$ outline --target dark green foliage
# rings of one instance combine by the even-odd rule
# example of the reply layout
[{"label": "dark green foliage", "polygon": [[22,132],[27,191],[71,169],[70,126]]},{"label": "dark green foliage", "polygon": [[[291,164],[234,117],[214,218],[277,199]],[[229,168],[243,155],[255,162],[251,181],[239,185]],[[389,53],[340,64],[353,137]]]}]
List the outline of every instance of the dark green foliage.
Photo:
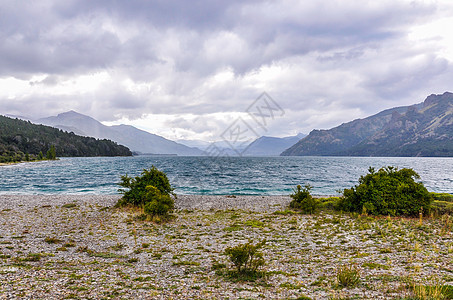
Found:
[{"label": "dark green foliage", "polygon": [[319,202],[319,207],[323,210],[338,210],[339,204],[339,203],[341,199],[340,197],[329,197],[327,198],[321,198],[317,199]]},{"label": "dark green foliage", "polygon": [[56,158],[56,149],[54,145],[51,145],[50,149],[47,151],[46,158],[49,160],[55,160]]},{"label": "dark green foliage", "polygon": [[42,125],[37,125],[26,121],[0,116],[0,163],[4,163],[26,161],[26,153],[28,153],[28,159],[31,161],[44,158],[43,152],[51,159],[58,157],[83,156],[132,156],[131,151],[125,147],[108,140],[98,140],[94,138],[78,136],[73,133],[68,133],[56,128]]},{"label": "dark green foliage", "polygon": [[453,195],[448,193],[429,193],[433,196],[434,200],[439,201],[449,202],[453,203]]},{"label": "dark green foliage", "polygon": [[263,240],[255,245],[250,242],[232,247],[229,247],[225,249],[224,253],[234,265],[238,274],[252,274],[257,272],[258,268],[264,265],[265,262],[262,253],[258,250],[265,245],[266,241],[267,240]]},{"label": "dark green foliage", "polygon": [[438,216],[447,214],[449,215],[453,215],[453,202],[441,201],[434,201],[432,205],[431,211]]},{"label": "dark green foliage", "polygon": [[289,196],[294,199],[294,200],[290,202],[290,207],[296,209],[300,210],[302,213],[311,214],[316,212],[319,203],[318,203],[317,199],[313,198],[310,193],[312,186],[306,184],[303,189],[299,184],[295,189],[293,189],[294,193]]},{"label": "dark green foliage", "polygon": [[160,221],[160,217],[166,217],[170,211],[172,211],[174,207],[174,201],[171,196],[173,190],[165,173],[152,166],[153,167],[149,170],[144,169],[140,176],[133,178],[126,175],[121,177],[121,181],[119,185],[127,189],[118,189],[124,195],[118,202],[117,206],[129,205],[138,206],[143,208],[146,215],[153,217],[153,220]]},{"label": "dark green foliage", "polygon": [[369,174],[360,177],[359,184],[352,188],[344,190],[343,197],[339,203],[339,208],[345,211],[356,212],[364,212],[375,215],[384,215],[397,216],[401,215],[410,216],[418,216],[420,212],[429,213],[432,202],[432,197],[422,183],[414,181],[420,177],[414,170],[406,168],[399,170],[397,168],[389,166],[381,169],[376,172],[374,168],[369,167]]},{"label": "dark green foliage", "polygon": [[[156,188],[160,193],[160,197],[165,203],[166,199],[162,199],[162,196],[170,196],[173,190],[165,173],[159,170],[154,166],[149,170],[144,169],[140,176],[133,178],[127,175],[121,176],[121,181],[119,185],[127,189],[119,189],[118,191],[123,194],[123,196],[118,203],[118,205],[126,205],[130,204],[136,206],[145,206],[146,203],[151,202],[157,197],[155,190]],[[155,189],[149,187],[154,187]]]},{"label": "dark green foliage", "polygon": [[162,194],[159,189],[154,186],[150,185],[146,187],[145,201],[144,212],[149,215],[154,216],[166,216],[169,211],[173,210],[174,206],[174,202],[170,195],[166,194]]}]

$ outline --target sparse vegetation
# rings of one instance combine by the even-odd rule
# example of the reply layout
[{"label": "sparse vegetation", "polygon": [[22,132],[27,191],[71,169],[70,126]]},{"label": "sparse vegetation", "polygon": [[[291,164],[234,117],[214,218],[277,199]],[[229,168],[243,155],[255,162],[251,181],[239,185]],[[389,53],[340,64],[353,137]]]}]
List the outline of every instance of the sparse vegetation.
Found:
[{"label": "sparse vegetation", "polygon": [[[0,247],[0,294],[7,294],[14,298],[52,298],[57,293],[76,299],[96,298],[217,299],[378,299],[452,299],[453,216],[424,215],[421,223],[420,218],[380,216],[357,213],[345,213],[327,208],[314,215],[301,214],[297,211],[286,209],[291,198],[286,196],[269,210],[260,197],[250,200],[250,208],[226,208],[223,202],[211,209],[188,208],[173,211],[177,218],[160,226],[147,222],[137,222],[136,216],[142,214],[144,209],[130,206],[120,209],[100,209],[113,206],[117,198],[103,198],[100,202],[69,199],[52,205],[44,203],[45,196],[33,196],[35,201],[20,201],[17,208],[5,201],[0,203],[1,226]],[[76,209],[65,209],[65,204],[77,203]],[[330,198],[319,202],[336,202],[339,198]],[[178,206],[187,203],[182,195]],[[228,201],[225,195],[215,200]],[[253,252],[253,260],[247,254]]]}]

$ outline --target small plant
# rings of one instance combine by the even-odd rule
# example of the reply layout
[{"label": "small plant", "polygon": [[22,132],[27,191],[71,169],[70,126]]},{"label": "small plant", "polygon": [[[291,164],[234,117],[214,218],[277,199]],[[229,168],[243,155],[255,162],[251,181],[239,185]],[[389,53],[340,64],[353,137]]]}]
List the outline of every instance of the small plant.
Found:
[{"label": "small plant", "polygon": [[339,268],[338,267],[337,274],[337,278],[339,286],[344,287],[353,287],[357,285],[360,281],[360,275],[358,270],[355,266],[351,265],[346,265]]},{"label": "small plant", "polygon": [[37,253],[30,253],[22,260],[26,261],[35,262],[40,260],[41,258],[41,254]]},{"label": "small plant", "polygon": [[64,247],[75,247],[75,242],[72,240],[69,241],[62,246]]},{"label": "small plant", "polygon": [[232,262],[235,267],[237,274],[247,274],[252,275],[257,273],[257,270],[265,264],[265,262],[262,253],[258,250],[266,244],[266,240],[262,240],[262,241],[254,245],[249,241],[248,243],[226,248],[224,252],[224,255],[228,256],[229,260]]},{"label": "small plant", "polygon": [[54,244],[59,243],[62,241],[54,237],[46,237],[45,240],[45,242],[49,244]]},{"label": "small plant", "polygon": [[306,214],[312,214],[316,212],[318,205],[318,201],[311,196],[310,191],[313,187],[308,184],[306,184],[303,189],[299,184],[295,189],[293,189],[294,194],[291,194],[290,197],[294,199],[294,200],[290,202],[290,207],[296,209],[297,209]]},{"label": "small plant", "polygon": [[125,247],[125,245],[121,243],[117,243],[116,245],[109,247],[113,250],[116,251],[120,251],[124,249]]},{"label": "small plant", "polygon": [[413,283],[411,287],[414,299],[421,300],[435,300],[448,299],[452,299],[453,293],[453,288],[447,285],[443,285],[439,280],[432,283],[432,285],[418,285]]},{"label": "small plant", "polygon": [[63,208],[73,208],[77,207],[77,204],[75,203],[68,203],[61,206]]}]

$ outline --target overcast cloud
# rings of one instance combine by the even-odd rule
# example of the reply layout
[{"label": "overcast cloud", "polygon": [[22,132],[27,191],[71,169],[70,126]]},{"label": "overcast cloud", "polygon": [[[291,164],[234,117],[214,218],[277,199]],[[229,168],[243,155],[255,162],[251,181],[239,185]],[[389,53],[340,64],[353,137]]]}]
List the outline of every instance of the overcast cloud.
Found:
[{"label": "overcast cloud", "polygon": [[282,136],[335,126],[353,119],[367,116],[387,108],[421,102],[428,94],[453,91],[453,4],[449,1],[336,1],[332,0],[314,1],[94,1],[90,0],[56,1],[14,1],[2,0],[0,4],[0,114],[12,114],[39,118],[73,110],[89,115],[108,124],[128,123],[171,139],[193,139],[218,140],[222,132],[239,116],[251,122],[245,110],[263,91],[267,92],[286,113],[271,121],[260,134]]}]

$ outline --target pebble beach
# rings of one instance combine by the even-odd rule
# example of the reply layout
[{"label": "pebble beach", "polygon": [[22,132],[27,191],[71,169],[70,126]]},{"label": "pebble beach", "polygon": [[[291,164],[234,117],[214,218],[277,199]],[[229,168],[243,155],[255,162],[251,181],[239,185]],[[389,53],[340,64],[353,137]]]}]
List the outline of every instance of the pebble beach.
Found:
[{"label": "pebble beach", "polygon": [[[316,215],[303,215],[286,210],[291,199],[287,196],[224,196],[178,195],[173,219],[169,223],[157,224],[137,219],[138,211],[125,208],[113,208],[120,195],[0,195],[0,299],[348,299],[403,299],[414,294],[416,286],[453,286],[453,237],[447,217],[422,220],[399,218],[374,218],[322,212]],[[250,281],[238,281],[223,275],[231,267],[223,252],[225,248],[250,241],[257,242],[266,238],[266,243],[262,250],[266,263],[263,269],[263,277]],[[338,282],[338,271],[347,264],[359,272],[360,280],[355,286],[345,287]]]}]

